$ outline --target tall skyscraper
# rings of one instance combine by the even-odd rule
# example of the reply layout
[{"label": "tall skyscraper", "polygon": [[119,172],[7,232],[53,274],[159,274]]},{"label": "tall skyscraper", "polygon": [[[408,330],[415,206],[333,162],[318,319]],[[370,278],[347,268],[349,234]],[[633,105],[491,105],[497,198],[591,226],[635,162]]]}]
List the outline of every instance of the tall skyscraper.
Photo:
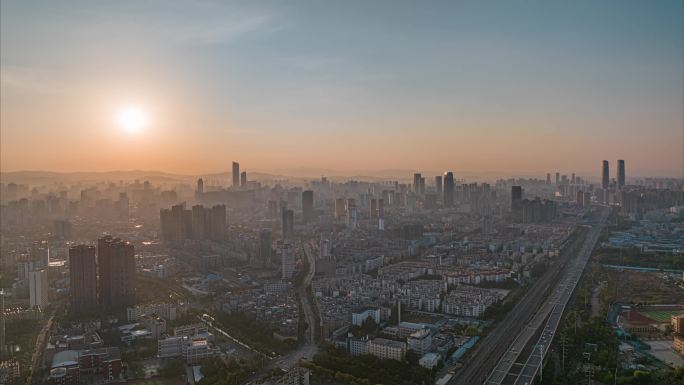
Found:
[{"label": "tall skyscraper", "polygon": [[37,307],[44,309],[48,306],[48,290],[47,269],[42,269],[40,270],[36,270],[29,272],[29,285],[30,305],[32,308]]},{"label": "tall skyscraper", "polygon": [[549,173],[547,173],[546,178],[546,182],[547,184],[551,184],[551,174]]},{"label": "tall skyscraper", "polygon": [[420,192],[421,180],[422,177],[420,173],[416,173],[414,174],[413,183],[413,189],[416,194],[419,194]]},{"label": "tall skyscraper", "polygon": [[242,171],[240,175],[240,186],[244,188],[247,186],[247,173],[246,171]]},{"label": "tall skyscraper", "polygon": [[238,162],[233,161],[232,164],[232,171],[233,187],[239,187],[240,185],[240,167]]},{"label": "tall skyscraper", "polygon": [[210,208],[202,205],[194,205],[191,210],[186,210],[184,204],[172,206],[171,210],[165,209],[160,209],[160,219],[162,240],[166,243],[175,244],[180,243],[186,239],[205,240],[212,240],[219,241],[225,239],[227,220],[225,205],[215,205]]},{"label": "tall skyscraper", "polygon": [[557,172],[555,174],[555,183],[556,185],[560,184],[560,174],[561,173]]},{"label": "tall skyscraper", "polygon": [[511,208],[512,216],[514,221],[518,222],[522,220],[522,190],[522,186],[511,186]]},{"label": "tall skyscraper", "polygon": [[454,203],[454,178],[452,172],[445,172],[444,177],[444,187],[443,185],[444,193],[444,199],[443,199],[445,207],[453,207]]},{"label": "tall skyscraper", "polygon": [[435,176],[435,188],[438,195],[441,195],[442,193],[442,176],[438,176]]},{"label": "tall skyscraper", "polygon": [[226,207],[225,205],[215,205],[211,207],[210,219],[210,226],[208,231],[208,235],[209,239],[216,241],[225,240],[227,222]]},{"label": "tall skyscraper", "polygon": [[129,242],[125,242],[118,238],[114,238],[109,236],[98,239],[99,302],[104,306],[116,308],[131,306],[135,304],[135,268],[134,247]]},{"label": "tall skyscraper", "polygon": [[281,223],[283,238],[285,239],[289,238],[293,235],[294,231],[294,211],[290,209],[284,207],[281,211]]},{"label": "tall skyscraper", "polygon": [[285,242],[282,247],[281,252],[281,271],[283,279],[288,279],[293,277],[295,269],[295,258],[294,251],[292,246],[289,242]]},{"label": "tall skyscraper", "polygon": [[618,188],[621,189],[625,186],[626,179],[625,170],[625,161],[623,160],[618,160],[617,180]]},{"label": "tall skyscraper", "polygon": [[259,256],[261,267],[267,267],[271,259],[272,245],[272,238],[270,229],[262,229],[259,234],[260,243],[259,244]]},{"label": "tall skyscraper", "polygon": [[607,160],[603,160],[602,167],[602,188],[604,189],[608,189],[610,183],[609,170],[609,163]]},{"label": "tall skyscraper", "polygon": [[347,212],[347,226],[352,229],[355,229],[357,226],[357,211],[356,200],[350,197],[347,201],[346,214]]},{"label": "tall skyscraper", "polygon": [[310,222],[314,220],[314,194],[312,190],[307,190],[302,192],[302,207],[303,219],[305,223]]},{"label": "tall skyscraper", "polygon": [[342,221],[343,221],[346,216],[346,200],[343,198],[336,198],[335,203],[335,218],[338,223]]},{"label": "tall skyscraper", "polygon": [[70,287],[70,303],[72,312],[86,311],[94,308],[97,304],[97,280],[96,257],[96,248],[93,246],[79,245],[69,248]]},{"label": "tall skyscraper", "polygon": [[197,181],[197,186],[196,193],[198,197],[201,197],[204,192],[204,183],[202,178],[199,178]]}]

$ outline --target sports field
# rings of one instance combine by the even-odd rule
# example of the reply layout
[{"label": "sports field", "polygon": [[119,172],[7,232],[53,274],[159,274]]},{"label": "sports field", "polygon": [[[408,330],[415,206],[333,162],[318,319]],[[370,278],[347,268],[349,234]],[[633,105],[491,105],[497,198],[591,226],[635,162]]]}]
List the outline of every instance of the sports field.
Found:
[{"label": "sports field", "polygon": [[675,310],[665,310],[663,311],[653,311],[639,312],[644,316],[654,320],[661,323],[666,322],[670,322],[672,316],[675,315],[681,314],[681,311]]}]

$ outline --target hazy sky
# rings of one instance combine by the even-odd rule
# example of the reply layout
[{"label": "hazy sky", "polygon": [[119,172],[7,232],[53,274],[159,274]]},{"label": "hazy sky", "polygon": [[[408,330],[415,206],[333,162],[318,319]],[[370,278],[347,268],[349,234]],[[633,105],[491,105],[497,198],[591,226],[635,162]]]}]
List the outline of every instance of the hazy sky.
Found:
[{"label": "hazy sky", "polygon": [[[352,170],[392,168],[516,172],[520,171],[598,173],[601,159],[626,159],[629,174],[682,175],[684,164],[684,10],[682,1],[447,1],[443,2],[357,1],[113,1],[109,2],[1,0],[1,170],[86,170],[145,169],[189,173],[226,171],[236,159],[248,170],[310,167]],[[125,107],[138,107],[148,115],[149,125],[137,135],[122,130],[115,117]]]}]

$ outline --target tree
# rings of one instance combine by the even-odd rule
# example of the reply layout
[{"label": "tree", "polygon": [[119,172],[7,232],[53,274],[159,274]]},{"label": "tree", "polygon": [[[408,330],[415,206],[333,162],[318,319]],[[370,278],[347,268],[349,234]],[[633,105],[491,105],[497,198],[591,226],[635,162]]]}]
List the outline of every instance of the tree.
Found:
[{"label": "tree", "polygon": [[375,331],[376,330],[378,325],[372,317],[367,317],[362,324],[360,328],[360,331],[364,334],[368,334]]},{"label": "tree", "polygon": [[411,349],[407,351],[406,356],[405,358],[407,362],[412,365],[417,365],[420,358],[418,354],[418,353]]},{"label": "tree", "polygon": [[179,377],[185,374],[185,364],[181,360],[177,359],[174,359],[167,361],[162,365],[158,371],[159,375],[163,377],[168,378]]}]

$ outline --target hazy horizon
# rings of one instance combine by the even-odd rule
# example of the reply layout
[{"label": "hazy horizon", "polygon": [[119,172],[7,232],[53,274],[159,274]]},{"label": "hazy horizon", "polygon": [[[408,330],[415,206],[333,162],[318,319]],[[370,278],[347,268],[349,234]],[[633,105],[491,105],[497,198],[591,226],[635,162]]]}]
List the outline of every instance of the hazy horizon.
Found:
[{"label": "hazy horizon", "polygon": [[[277,177],[303,179],[317,179],[322,177],[333,178],[364,178],[380,180],[387,180],[412,181],[413,173],[421,173],[425,178],[430,179],[447,171],[453,171],[456,179],[470,181],[493,181],[497,179],[518,178],[532,178],[545,179],[548,172],[554,178],[555,173],[568,176],[572,174],[585,178],[591,183],[599,182],[600,174],[592,171],[584,173],[571,170],[537,170],[502,172],[498,171],[449,170],[407,169],[347,170],[300,167],[294,167],[290,168],[270,169],[241,169],[247,171],[250,180],[259,180],[264,178]],[[31,179],[35,177],[28,174],[54,174],[53,177],[58,178],[62,176],[85,176],[94,175],[101,176],[105,181],[107,175],[118,174],[126,175],[127,180],[137,179],[146,174],[151,177],[166,176],[194,181],[198,177],[226,178],[225,183],[229,186],[232,182],[231,170],[221,170],[187,173],[164,170],[142,169],[119,170],[118,169],[96,171],[90,170],[61,171],[57,170],[20,170],[0,171],[0,176],[6,179],[8,174],[15,175],[20,175],[19,180]],[[680,179],[678,175],[661,175],[653,174],[645,175],[631,173],[627,179],[640,178],[669,178]],[[615,178],[616,169],[612,169],[615,162],[611,162],[611,178]],[[3,184],[15,180],[2,180]]]},{"label": "hazy horizon", "polygon": [[348,2],[323,5],[316,2],[191,2],[180,0],[166,4],[161,12],[156,1],[101,3],[2,2],[0,170],[100,171],[145,169],[193,175],[225,171],[235,159],[248,170],[316,168],[352,173],[364,170],[466,170],[472,173],[531,174],[554,172],[599,175],[601,160],[626,159],[628,175],[681,177],[684,173],[684,11],[682,2],[557,3],[540,1],[517,6],[508,2],[437,2],[425,7],[403,2]]}]

